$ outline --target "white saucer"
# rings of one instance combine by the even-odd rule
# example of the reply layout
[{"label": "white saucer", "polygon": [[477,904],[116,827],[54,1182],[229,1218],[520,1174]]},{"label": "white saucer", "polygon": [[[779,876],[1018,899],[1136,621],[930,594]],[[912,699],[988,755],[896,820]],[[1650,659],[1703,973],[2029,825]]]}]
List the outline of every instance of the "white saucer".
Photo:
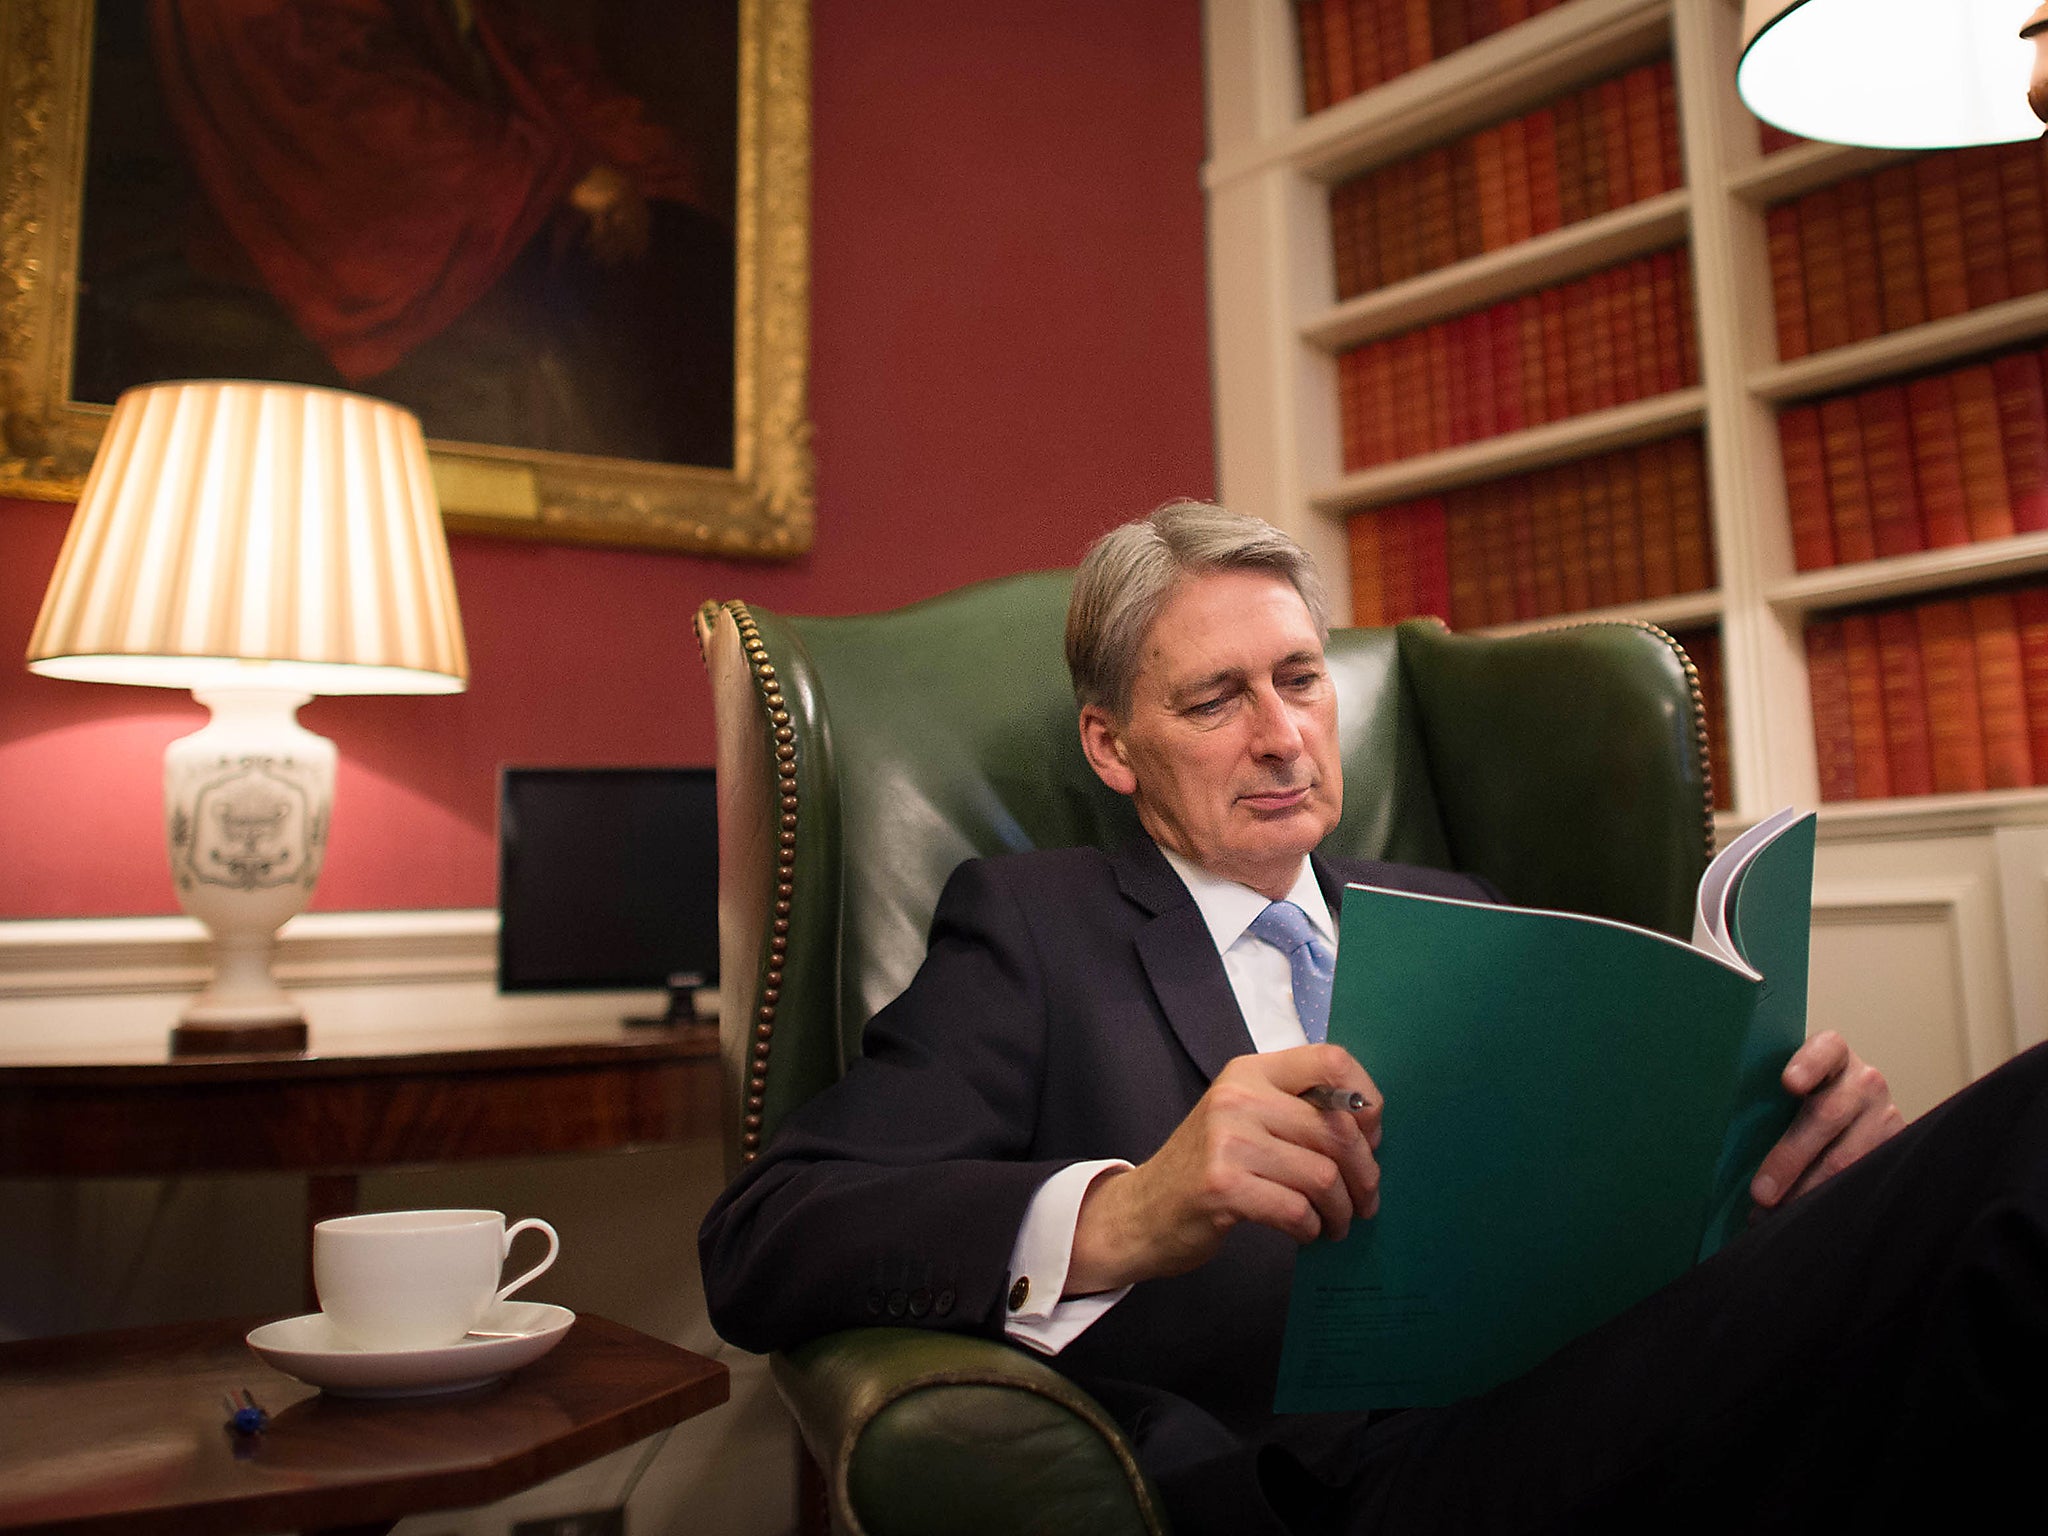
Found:
[{"label": "white saucer", "polygon": [[278,1370],[335,1395],[358,1397],[395,1397],[454,1392],[486,1384],[543,1356],[559,1342],[576,1318],[569,1309],[548,1304],[508,1301],[493,1306],[477,1327],[516,1336],[501,1338],[467,1337],[455,1344],[430,1348],[389,1351],[360,1350],[340,1340],[324,1313],[307,1314],[259,1326],[245,1340],[259,1357]]}]

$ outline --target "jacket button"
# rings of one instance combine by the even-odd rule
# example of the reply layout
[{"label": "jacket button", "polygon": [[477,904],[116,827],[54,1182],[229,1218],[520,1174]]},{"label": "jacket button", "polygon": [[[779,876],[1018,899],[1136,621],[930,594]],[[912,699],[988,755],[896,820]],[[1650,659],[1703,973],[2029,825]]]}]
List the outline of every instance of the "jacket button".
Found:
[{"label": "jacket button", "polygon": [[1009,1310],[1018,1312],[1025,1304],[1031,1291],[1028,1277],[1019,1275],[1008,1292],[1007,1303]]},{"label": "jacket button", "polygon": [[871,1316],[880,1316],[884,1307],[884,1294],[880,1287],[871,1287],[865,1297],[866,1309]]},{"label": "jacket button", "polygon": [[890,1316],[899,1318],[904,1315],[907,1305],[906,1293],[901,1289],[890,1291],[887,1300],[887,1310]]},{"label": "jacket button", "polygon": [[934,1312],[941,1317],[950,1314],[955,1302],[955,1293],[950,1289],[941,1289],[934,1298],[933,1303]]},{"label": "jacket button", "polygon": [[931,1308],[932,1297],[928,1289],[921,1287],[910,1292],[908,1303],[910,1315],[915,1318],[923,1318]]}]

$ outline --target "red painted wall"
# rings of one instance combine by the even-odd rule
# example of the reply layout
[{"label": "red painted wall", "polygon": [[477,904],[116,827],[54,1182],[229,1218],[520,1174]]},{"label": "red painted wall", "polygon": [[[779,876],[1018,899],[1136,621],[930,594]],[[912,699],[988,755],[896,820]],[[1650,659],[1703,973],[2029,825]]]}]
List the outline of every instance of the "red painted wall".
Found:
[{"label": "red painted wall", "polygon": [[[1185,0],[952,0],[814,0],[813,400],[820,518],[814,551],[785,566],[458,539],[452,549],[473,667],[470,691],[456,698],[315,699],[301,717],[341,749],[338,809],[317,909],[484,907],[495,903],[494,775],[501,762],[601,764],[710,761],[709,701],[688,624],[699,601],[737,596],[790,612],[842,612],[894,605],[992,575],[1070,563],[1100,530],[1171,495],[1213,492],[1200,163],[1203,151],[1199,9]],[[19,665],[70,509],[0,501],[0,918],[174,912],[160,843],[161,748],[204,718],[189,695],[34,678]]]}]

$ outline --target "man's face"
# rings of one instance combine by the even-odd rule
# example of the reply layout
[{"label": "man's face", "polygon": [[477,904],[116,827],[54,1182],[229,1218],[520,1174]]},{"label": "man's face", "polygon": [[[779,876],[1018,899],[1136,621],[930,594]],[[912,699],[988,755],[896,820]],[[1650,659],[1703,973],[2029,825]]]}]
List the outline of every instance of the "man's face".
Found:
[{"label": "man's face", "polygon": [[1128,717],[1119,723],[1100,705],[1081,710],[1081,735],[1090,762],[1109,787],[1132,796],[1141,821],[1156,842],[1213,872],[1279,899],[1292,886],[1303,858],[1335,827],[1341,813],[1342,791],[1334,691],[1314,622],[1298,591],[1284,578],[1259,572],[1231,571],[1190,576],[1175,589],[1145,638]]}]

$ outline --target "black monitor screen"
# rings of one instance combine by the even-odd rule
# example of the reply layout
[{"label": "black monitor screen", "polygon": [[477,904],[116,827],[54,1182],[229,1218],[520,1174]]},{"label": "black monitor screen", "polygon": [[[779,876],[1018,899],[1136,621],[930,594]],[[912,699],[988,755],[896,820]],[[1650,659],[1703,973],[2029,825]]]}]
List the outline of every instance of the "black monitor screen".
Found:
[{"label": "black monitor screen", "polygon": [[677,973],[695,973],[714,986],[718,969],[717,844],[713,771],[708,768],[505,768],[501,771],[499,985],[503,991],[661,988]]}]

